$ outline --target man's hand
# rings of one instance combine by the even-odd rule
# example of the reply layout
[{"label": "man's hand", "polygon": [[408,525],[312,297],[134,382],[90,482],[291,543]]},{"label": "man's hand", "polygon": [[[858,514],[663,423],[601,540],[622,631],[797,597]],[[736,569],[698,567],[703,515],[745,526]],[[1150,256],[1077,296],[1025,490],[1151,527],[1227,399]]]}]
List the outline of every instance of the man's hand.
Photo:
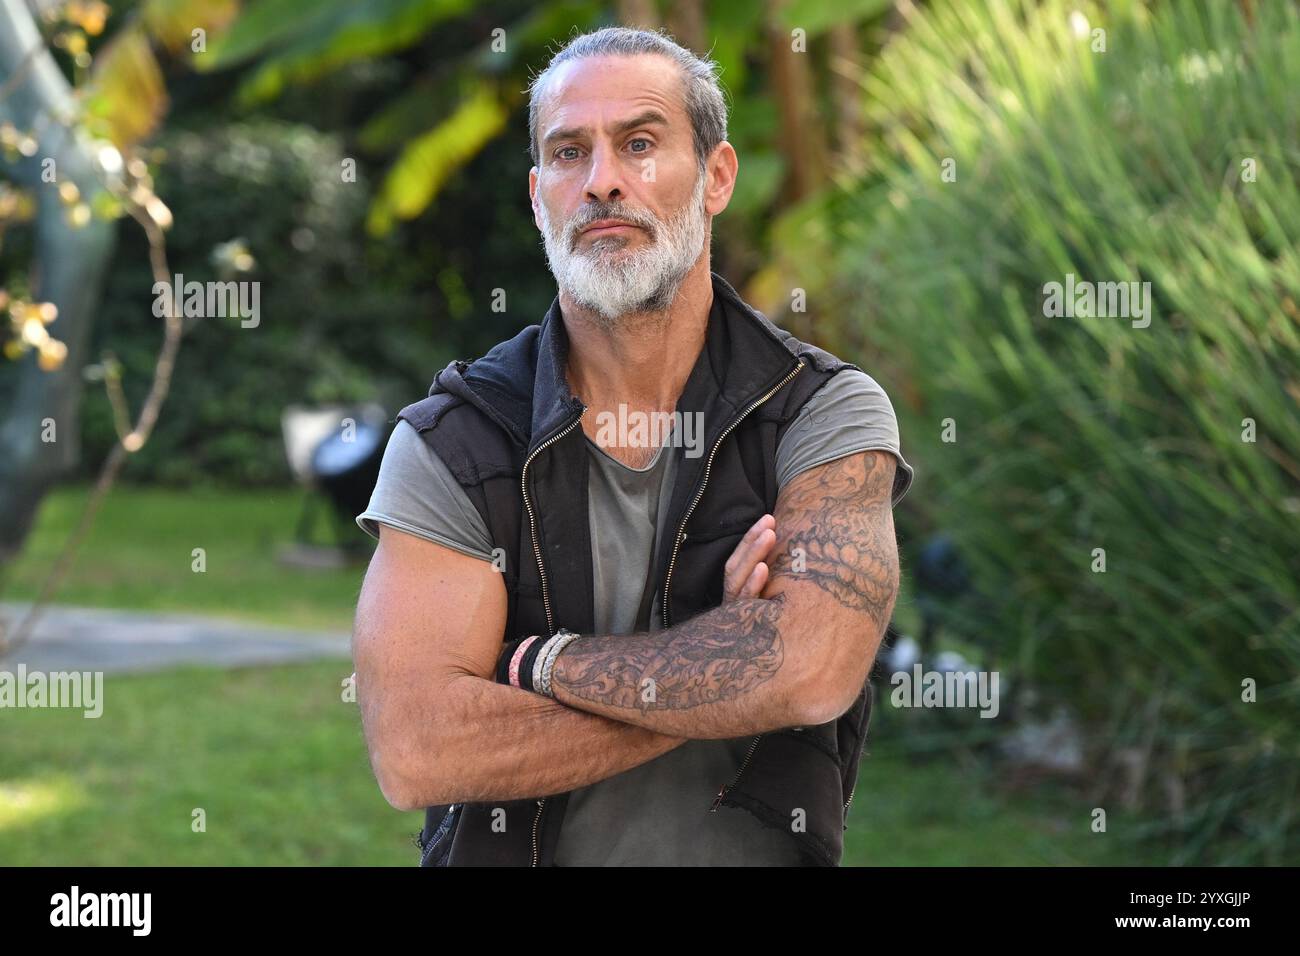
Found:
[{"label": "man's hand", "polygon": [[724,604],[743,598],[758,598],[769,580],[770,569],[766,560],[777,540],[775,517],[766,513],[751,528],[737,546],[724,566]]}]

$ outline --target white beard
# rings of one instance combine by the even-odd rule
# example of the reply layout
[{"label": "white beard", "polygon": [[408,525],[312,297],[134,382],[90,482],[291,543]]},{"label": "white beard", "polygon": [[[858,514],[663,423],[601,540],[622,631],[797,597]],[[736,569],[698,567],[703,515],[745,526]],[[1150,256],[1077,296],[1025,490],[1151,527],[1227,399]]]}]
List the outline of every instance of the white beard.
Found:
[{"label": "white beard", "polygon": [[[682,281],[700,257],[709,227],[703,201],[706,176],[699,172],[691,199],[679,213],[663,223],[649,211],[623,208],[622,203],[599,203],[585,208],[559,230],[550,220],[544,203],[539,203],[547,262],[559,286],[576,304],[593,312],[611,329],[620,318],[633,313],[663,313],[674,299]],[[580,229],[602,218],[620,219],[644,228],[650,241],[638,250],[624,251],[632,239],[625,236],[612,236],[595,239],[583,253],[573,249]]]}]

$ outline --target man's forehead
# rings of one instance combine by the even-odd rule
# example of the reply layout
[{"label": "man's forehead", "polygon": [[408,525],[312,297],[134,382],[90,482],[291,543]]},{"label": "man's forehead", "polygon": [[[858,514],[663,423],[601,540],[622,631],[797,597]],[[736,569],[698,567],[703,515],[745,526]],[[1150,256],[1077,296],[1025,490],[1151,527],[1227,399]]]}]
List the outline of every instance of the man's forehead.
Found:
[{"label": "man's forehead", "polygon": [[639,55],[612,57],[590,57],[562,64],[550,81],[542,107],[544,133],[554,127],[571,125],[592,112],[606,122],[614,122],[653,110],[662,114],[670,124],[686,118],[681,98],[681,78],[673,63],[662,56]]}]

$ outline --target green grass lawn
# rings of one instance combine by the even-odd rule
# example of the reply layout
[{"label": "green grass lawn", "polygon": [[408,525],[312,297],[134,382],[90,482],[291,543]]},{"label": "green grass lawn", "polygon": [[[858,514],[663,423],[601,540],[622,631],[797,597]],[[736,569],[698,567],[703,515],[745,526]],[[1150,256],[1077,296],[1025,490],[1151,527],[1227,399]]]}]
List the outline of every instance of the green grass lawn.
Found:
[{"label": "green grass lawn", "polygon": [[[383,799],[370,772],[355,705],[341,701],[340,682],[352,670],[346,661],[234,670],[191,668],[146,675],[106,677],[104,715],[94,720],[68,710],[7,711],[0,755],[0,865],[414,865],[417,852],[409,840],[421,823],[421,814],[394,812]],[[1064,794],[1049,792],[1013,799],[1000,794],[991,773],[972,773],[943,758],[917,763],[881,733],[865,758],[846,836],[845,865],[1040,864],[1120,862],[1114,839],[1088,833],[1086,812]],[[191,830],[196,807],[206,813],[206,833]]]},{"label": "green grass lawn", "polygon": [[[340,684],[353,668],[342,660],[301,665],[231,670],[190,668],[137,676],[105,675],[103,716],[91,720],[71,710],[13,710],[5,713],[0,759],[0,865],[398,865],[412,862],[419,854],[408,840],[421,824],[421,814],[395,812],[382,798],[368,764],[356,704],[342,702]],[[195,808],[206,813],[206,832],[192,831]]]},{"label": "green grass lawn", "polygon": [[[397,813],[384,802],[370,771],[355,704],[342,702],[339,684],[352,668],[342,660],[253,669],[188,668],[137,676],[107,676],[103,717],[85,720],[77,710],[6,710],[0,721],[0,864],[413,865],[419,852],[409,843],[422,815]],[[288,568],[275,561],[275,550],[290,541],[302,499],[298,491],[167,491],[124,487],[113,490],[59,600],[76,604],[214,614],[305,628],[349,629],[364,566],[322,572]],[[1051,787],[1010,795],[1003,791],[995,769],[939,751],[916,757],[915,718],[881,708],[875,716],[846,835],[845,865],[1129,863],[1116,837],[1091,834],[1086,809],[1076,796]],[[9,570],[5,599],[29,597],[74,522],[86,489],[59,489],[47,498],[23,558]],[[191,550],[206,549],[207,573],[191,571]],[[192,812],[199,807],[206,813],[206,832],[192,831]]]},{"label": "green grass lawn", "polygon": [[[306,629],[350,630],[365,565],[323,570],[288,567],[276,560],[279,549],[291,543],[304,498],[301,489],[183,491],[123,486],[112,489],[55,600],[61,603],[146,610],[199,612]],[[7,600],[30,599],[76,523],[89,490],[83,486],[55,490],[45,500],[22,557],[5,571],[3,597]],[[207,569],[201,573],[192,569],[194,548],[203,548]],[[354,526],[357,540],[372,540]]]}]

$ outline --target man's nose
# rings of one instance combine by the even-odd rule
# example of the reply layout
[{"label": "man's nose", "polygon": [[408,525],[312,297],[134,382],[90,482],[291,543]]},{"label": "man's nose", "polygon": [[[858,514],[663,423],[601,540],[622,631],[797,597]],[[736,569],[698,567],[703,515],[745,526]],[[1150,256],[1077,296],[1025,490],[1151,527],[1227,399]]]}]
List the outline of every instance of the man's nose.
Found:
[{"label": "man's nose", "polygon": [[590,159],[589,174],[585,191],[590,199],[600,202],[614,201],[625,198],[624,170],[614,147],[609,144],[598,144],[593,147]]}]

